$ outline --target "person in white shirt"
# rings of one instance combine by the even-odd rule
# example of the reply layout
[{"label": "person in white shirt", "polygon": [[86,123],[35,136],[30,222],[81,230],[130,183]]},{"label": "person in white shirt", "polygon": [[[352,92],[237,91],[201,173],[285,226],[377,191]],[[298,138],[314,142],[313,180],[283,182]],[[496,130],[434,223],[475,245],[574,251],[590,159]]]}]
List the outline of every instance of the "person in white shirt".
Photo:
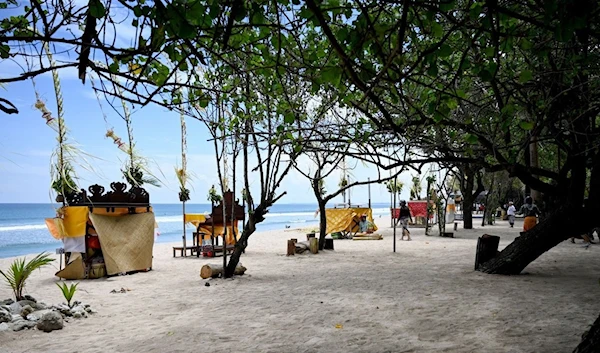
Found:
[{"label": "person in white shirt", "polygon": [[507,210],[507,212],[509,223],[511,228],[514,226],[516,210],[515,206],[514,206],[512,201],[509,201],[509,206]]}]

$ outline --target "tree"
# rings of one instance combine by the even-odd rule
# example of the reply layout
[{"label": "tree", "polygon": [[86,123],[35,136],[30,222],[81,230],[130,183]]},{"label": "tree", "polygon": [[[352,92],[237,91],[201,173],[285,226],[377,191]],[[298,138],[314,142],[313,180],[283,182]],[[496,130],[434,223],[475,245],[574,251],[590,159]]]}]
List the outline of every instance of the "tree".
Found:
[{"label": "tree", "polygon": [[422,189],[421,185],[421,181],[419,177],[417,176],[413,176],[411,180],[412,180],[412,183],[410,193],[410,200],[420,200],[420,194]]},{"label": "tree", "polygon": [[[348,4],[356,12],[356,20],[349,24],[334,22],[333,9],[308,0],[306,4],[343,66],[343,84],[353,85],[361,98],[356,102],[372,121],[405,137],[417,125],[420,133],[435,134],[442,128],[453,129],[471,148],[464,149],[465,158],[491,171],[504,170],[530,187],[541,192],[562,217],[550,217],[506,247],[497,258],[479,268],[484,272],[510,274],[518,273],[534,259],[573,234],[585,232],[597,223],[593,220],[574,222],[577,215],[598,211],[600,176],[593,168],[598,162],[597,120],[598,110],[596,103],[600,97],[595,73],[598,65],[596,48],[600,35],[593,25],[598,19],[597,3],[588,0],[578,6],[572,1],[553,1],[551,6],[541,8],[532,2],[499,4],[494,2],[470,4],[457,2],[434,5],[401,1],[370,4],[362,7]],[[558,172],[533,166],[525,158],[533,137],[559,149],[565,158]],[[582,209],[588,167],[590,172],[589,208]],[[345,41],[333,27],[344,26],[356,41]],[[460,103],[468,108],[461,114],[455,114]],[[369,25],[376,18],[380,26]],[[469,149],[481,150],[485,156],[478,153]]]}]

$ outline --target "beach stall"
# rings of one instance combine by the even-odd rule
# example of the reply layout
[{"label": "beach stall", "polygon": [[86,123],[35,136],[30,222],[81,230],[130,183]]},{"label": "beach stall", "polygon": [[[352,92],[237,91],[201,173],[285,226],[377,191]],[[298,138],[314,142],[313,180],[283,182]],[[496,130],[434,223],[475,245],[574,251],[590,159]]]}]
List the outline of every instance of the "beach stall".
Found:
[{"label": "beach stall", "polygon": [[348,207],[346,208],[329,208],[324,211],[326,212],[327,224],[326,233],[330,234],[335,233],[341,233],[343,237],[350,237],[358,233],[360,218],[363,214],[367,214],[367,219],[373,226],[373,232],[378,229],[374,222],[372,215],[372,209],[369,207]]},{"label": "beach stall", "polygon": [[[427,217],[427,200],[415,200],[413,201],[408,201],[407,204],[410,210],[413,217],[414,221],[413,225],[419,227],[419,226],[424,227],[426,222],[424,221]],[[395,226],[399,220],[400,208],[392,208],[392,218]],[[430,200],[429,203],[432,209],[435,209],[435,205],[434,201]],[[429,216],[430,221],[434,221],[434,211]]]},{"label": "beach stall", "polygon": [[104,187],[95,184],[89,187],[89,196],[83,188],[80,193],[69,195],[68,205],[59,209],[55,218],[46,219],[47,227],[53,237],[63,242],[62,252],[65,257],[65,267],[56,273],[57,277],[65,279],[88,279],[152,270],[154,237],[156,225],[155,217],[149,202],[149,195],[144,188],[131,188],[128,192],[126,183],[115,182],[110,184],[111,190],[105,193]]},{"label": "beach stall", "polygon": [[[192,246],[187,246],[186,249],[190,249],[191,254],[196,254],[197,258],[201,254],[205,257],[214,257],[224,253],[224,251],[228,253],[232,252],[239,236],[238,221],[244,222],[245,216],[244,206],[240,205],[238,201],[234,200],[234,195],[232,191],[227,191],[220,202],[216,204],[212,203],[212,210],[210,215],[198,214],[185,214],[184,219],[185,223],[194,225],[196,230],[193,234],[193,239]],[[173,256],[175,257],[177,251],[186,251],[181,247],[173,247]]]}]

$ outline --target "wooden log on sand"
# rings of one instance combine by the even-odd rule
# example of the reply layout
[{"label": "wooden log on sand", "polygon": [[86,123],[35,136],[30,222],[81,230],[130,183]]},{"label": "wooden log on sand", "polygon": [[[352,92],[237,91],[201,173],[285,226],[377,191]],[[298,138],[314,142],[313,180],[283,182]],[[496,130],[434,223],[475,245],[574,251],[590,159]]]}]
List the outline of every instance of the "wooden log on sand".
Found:
[{"label": "wooden log on sand", "polygon": [[296,247],[295,242],[292,240],[288,240],[287,243],[287,256],[291,256],[295,255]]},{"label": "wooden log on sand", "polygon": [[[211,278],[215,278],[224,273],[222,264],[205,264],[200,271],[200,277],[204,279]],[[240,264],[238,264],[234,272],[234,275],[243,275],[247,268]]]},{"label": "wooden log on sand", "polygon": [[316,254],[318,253],[319,244],[319,240],[316,238],[310,238],[309,248],[310,248],[311,253]]}]

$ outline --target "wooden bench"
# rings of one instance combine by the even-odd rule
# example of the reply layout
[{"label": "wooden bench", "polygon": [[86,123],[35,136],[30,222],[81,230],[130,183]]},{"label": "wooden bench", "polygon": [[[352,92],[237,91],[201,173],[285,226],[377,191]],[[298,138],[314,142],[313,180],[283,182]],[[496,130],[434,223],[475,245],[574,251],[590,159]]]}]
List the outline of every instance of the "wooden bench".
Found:
[{"label": "wooden bench", "polygon": [[197,252],[198,252],[200,247],[196,246],[190,246],[185,248],[182,246],[180,247],[173,247],[173,257],[176,257],[176,252],[178,251],[180,252],[180,256],[183,257],[184,255],[184,250],[185,252],[185,256],[187,256],[187,252],[189,251],[190,256],[193,256],[194,255],[194,251]]}]

